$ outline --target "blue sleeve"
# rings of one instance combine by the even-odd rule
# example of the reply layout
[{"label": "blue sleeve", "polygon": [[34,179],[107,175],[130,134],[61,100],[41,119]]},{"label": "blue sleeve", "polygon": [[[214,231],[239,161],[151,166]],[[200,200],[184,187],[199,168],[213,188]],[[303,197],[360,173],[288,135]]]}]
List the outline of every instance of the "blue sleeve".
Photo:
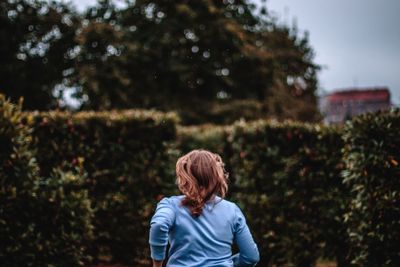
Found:
[{"label": "blue sleeve", "polygon": [[248,227],[244,216],[240,209],[236,205],[235,210],[235,221],[233,226],[234,232],[234,240],[237,245],[239,249],[239,253],[232,256],[234,267],[250,267],[254,266],[258,263],[260,258],[258,249],[256,243],[255,243]]},{"label": "blue sleeve", "polygon": [[154,215],[151,220],[150,226],[150,230],[149,241],[151,252],[151,258],[159,261],[165,259],[165,255],[166,249],[168,242],[168,234],[171,227],[173,226],[175,218],[175,213],[170,199],[164,197],[158,204]]}]

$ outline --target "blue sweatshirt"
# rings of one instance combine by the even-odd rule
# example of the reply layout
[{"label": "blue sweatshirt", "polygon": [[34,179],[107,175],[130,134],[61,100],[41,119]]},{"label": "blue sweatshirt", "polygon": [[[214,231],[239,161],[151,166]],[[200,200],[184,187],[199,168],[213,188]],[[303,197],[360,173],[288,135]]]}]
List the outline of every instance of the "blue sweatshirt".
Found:
[{"label": "blue sweatshirt", "polygon": [[[155,260],[164,260],[166,256],[166,248],[169,240],[170,246],[168,257],[167,267],[229,267],[236,266],[241,267],[254,266],[259,260],[259,252],[250,232],[243,214],[237,205],[226,200],[222,200],[218,197],[213,201],[209,201],[205,206],[202,213],[199,217],[193,217],[187,207],[181,205],[181,201],[184,196],[172,196],[174,197],[164,198],[158,203],[156,211],[151,220],[149,241],[151,250],[151,257]],[[235,242],[239,249],[239,253],[232,256],[231,246]]]}]

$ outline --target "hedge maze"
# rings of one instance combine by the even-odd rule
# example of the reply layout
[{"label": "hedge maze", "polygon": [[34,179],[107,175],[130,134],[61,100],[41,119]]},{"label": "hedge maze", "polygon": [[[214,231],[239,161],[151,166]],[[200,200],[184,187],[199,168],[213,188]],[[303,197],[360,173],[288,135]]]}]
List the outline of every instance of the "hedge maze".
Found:
[{"label": "hedge maze", "polygon": [[244,211],[261,252],[261,266],[293,264],[300,267],[313,266],[318,258],[335,260],[339,266],[399,266],[400,206],[400,112],[396,110],[377,114],[369,114],[353,119],[343,128],[293,122],[275,122],[271,121],[239,122],[229,126],[209,126],[181,127],[175,114],[135,110],[70,113],[66,112],[22,113],[19,105],[12,104],[0,95],[0,200],[0,236],[1,240],[0,261],[7,266],[55,266],[84,266],[103,261],[131,264],[148,260],[148,223],[157,202],[164,195],[177,194],[174,171],[176,159],[183,153],[195,148],[206,148],[222,155],[230,176],[229,199],[236,201]]}]

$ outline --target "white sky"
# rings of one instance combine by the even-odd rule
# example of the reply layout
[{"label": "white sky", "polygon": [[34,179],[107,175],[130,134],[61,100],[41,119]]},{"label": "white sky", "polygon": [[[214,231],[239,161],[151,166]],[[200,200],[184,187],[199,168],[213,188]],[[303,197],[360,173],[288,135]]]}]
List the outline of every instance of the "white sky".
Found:
[{"label": "white sky", "polygon": [[[316,62],[324,67],[319,76],[321,90],[328,92],[337,89],[353,87],[363,87],[386,86],[392,91],[392,102],[400,105],[400,15],[400,0],[272,0],[267,0],[267,7],[269,12],[279,17],[281,21],[291,24],[295,19],[300,30],[307,30],[310,35],[310,43],[316,53]],[[71,0],[80,10],[89,5],[94,4],[97,0]]]}]

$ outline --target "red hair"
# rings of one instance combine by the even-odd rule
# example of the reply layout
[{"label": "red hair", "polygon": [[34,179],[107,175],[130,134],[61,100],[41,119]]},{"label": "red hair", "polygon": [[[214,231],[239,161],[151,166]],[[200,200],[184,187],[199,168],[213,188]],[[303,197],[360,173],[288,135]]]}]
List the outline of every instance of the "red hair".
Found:
[{"label": "red hair", "polygon": [[224,169],[224,163],[219,155],[206,150],[194,150],[179,158],[176,164],[177,184],[179,189],[185,196],[181,204],[188,207],[192,215],[196,217],[200,215],[206,202],[214,199],[217,194],[222,198],[224,198],[227,192],[228,188],[227,182],[228,176]]}]

